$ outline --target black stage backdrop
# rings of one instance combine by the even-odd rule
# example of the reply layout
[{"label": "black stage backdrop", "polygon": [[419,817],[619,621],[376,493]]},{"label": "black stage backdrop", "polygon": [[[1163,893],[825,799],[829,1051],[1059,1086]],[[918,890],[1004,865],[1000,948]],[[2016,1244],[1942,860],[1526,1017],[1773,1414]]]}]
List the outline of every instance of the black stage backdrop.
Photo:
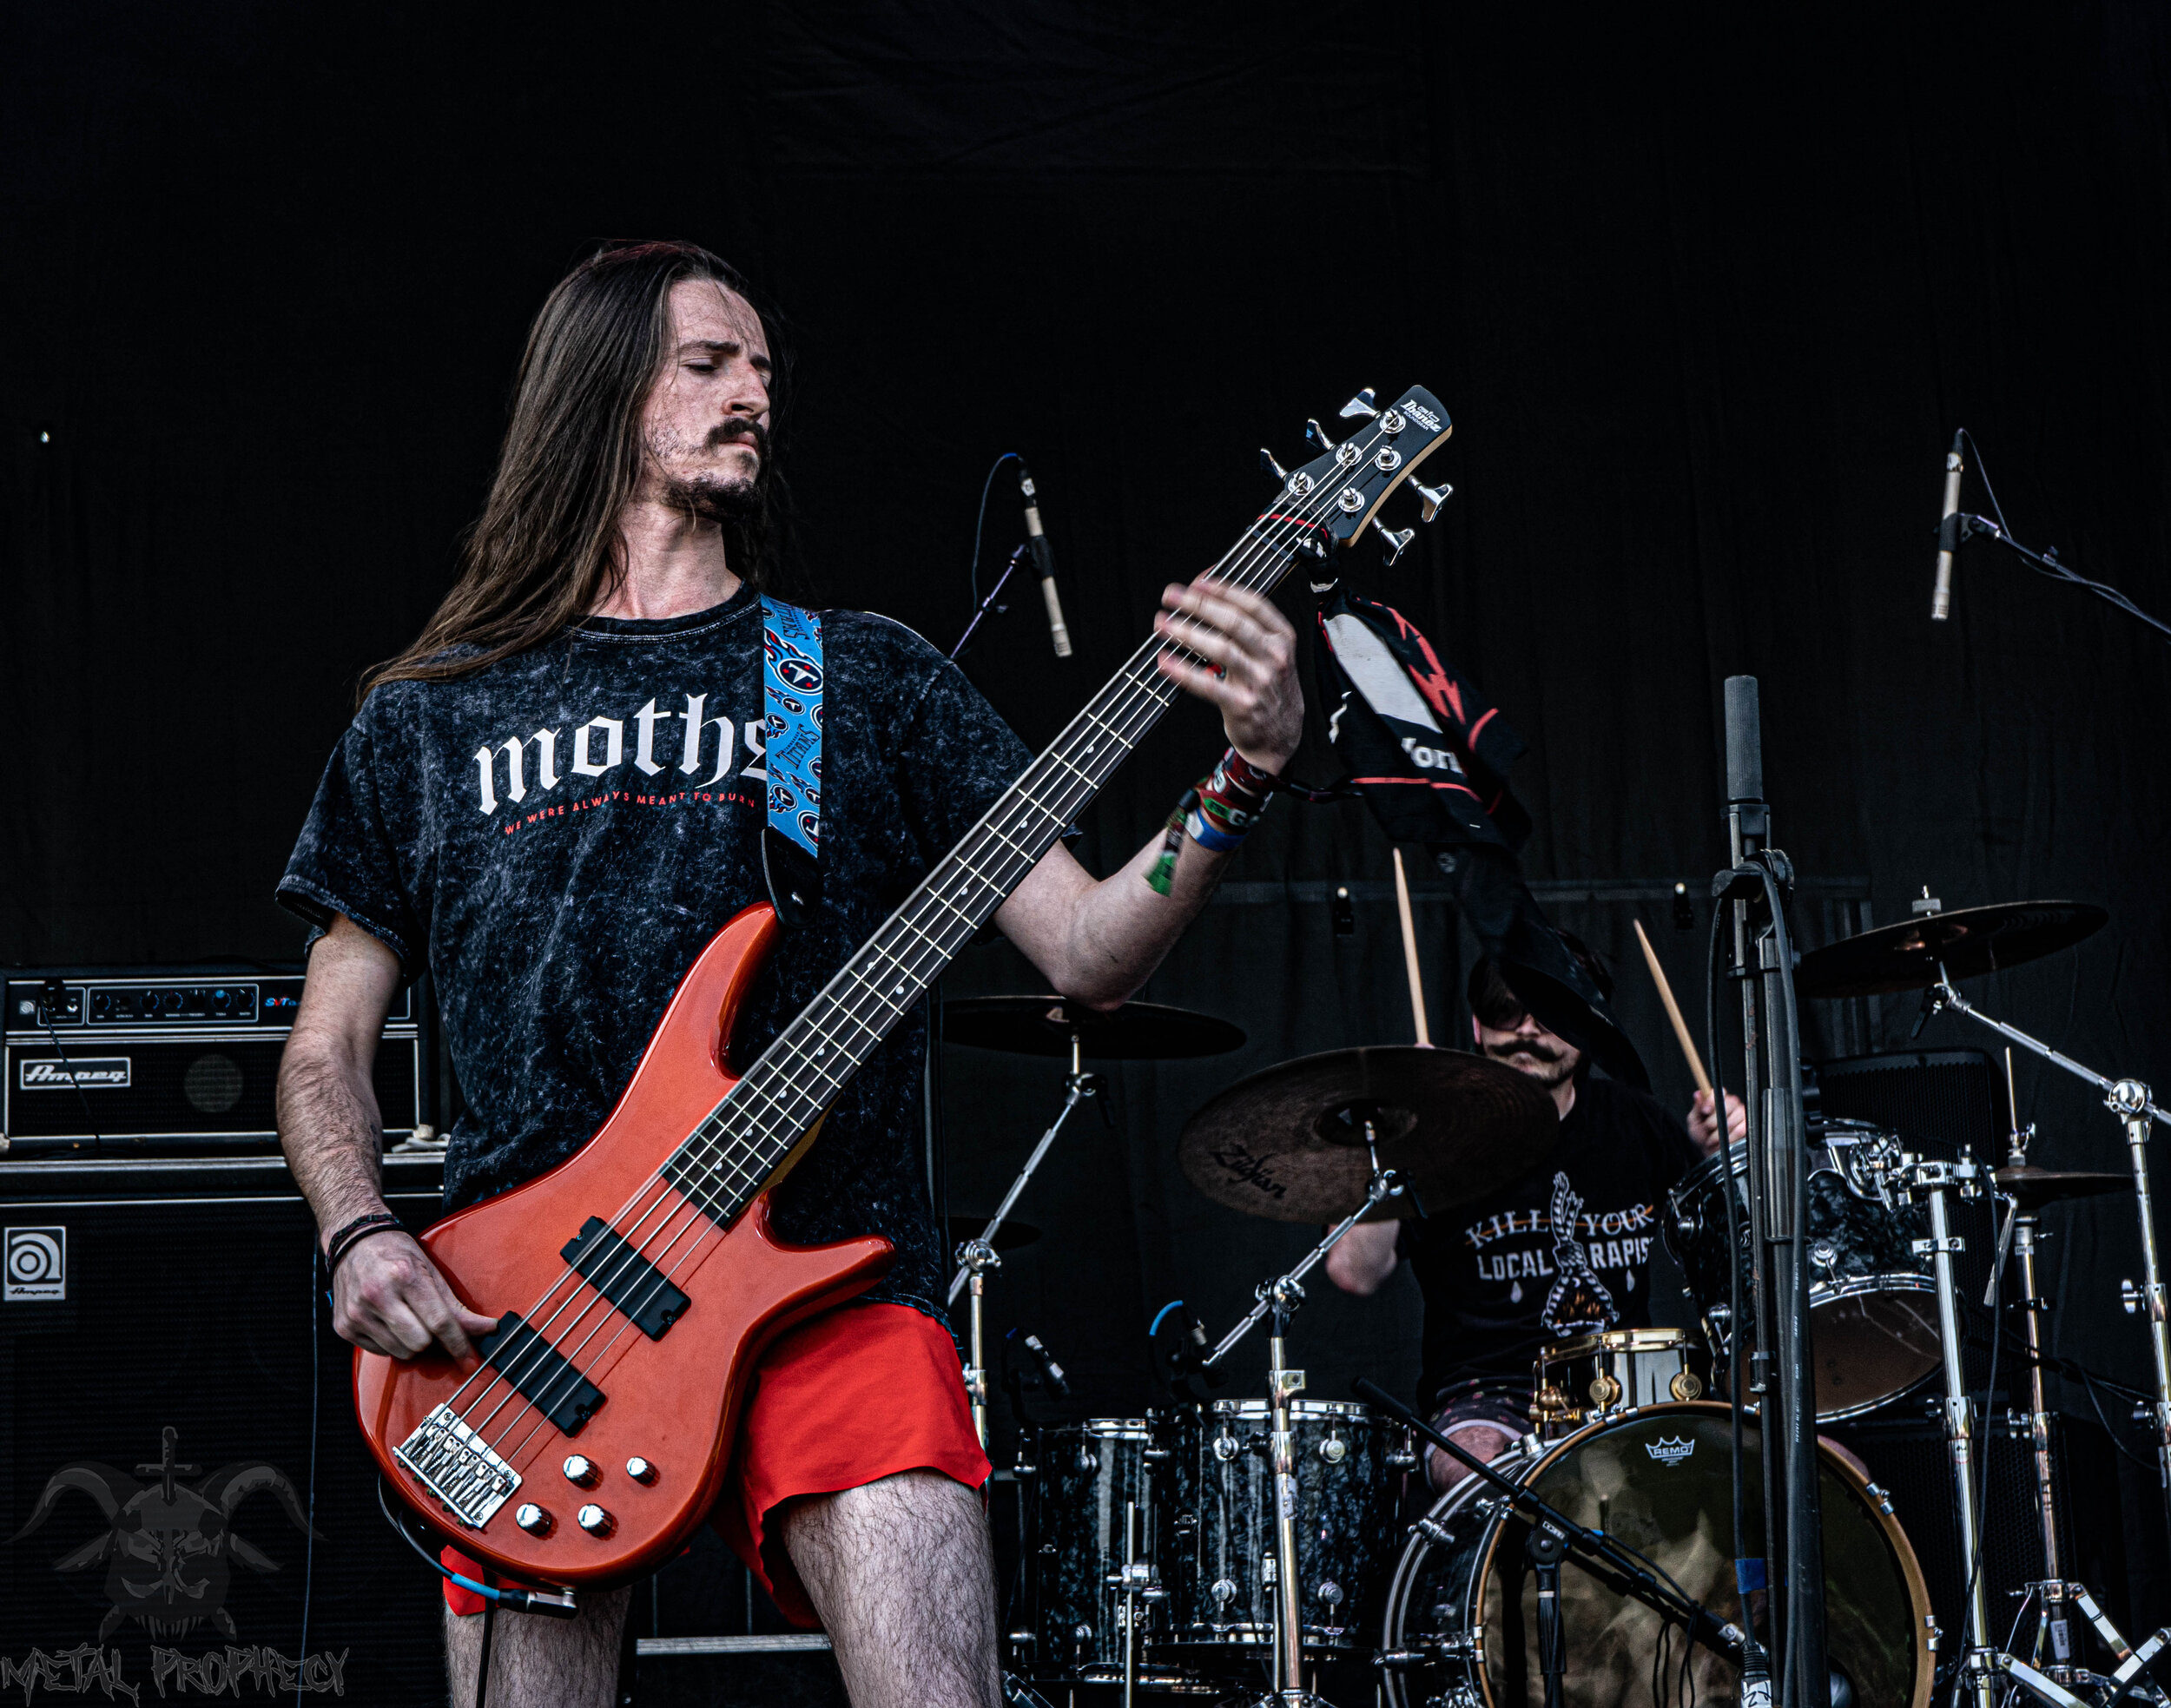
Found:
[{"label": "black stage backdrop", "polygon": [[[1694,1006],[1707,904],[1679,931],[1666,897],[1719,863],[1720,679],[1759,676],[1778,836],[1811,880],[1807,939],[1899,917],[1925,884],[1950,907],[2032,896],[2101,901],[2114,924],[2079,950],[1981,983],[1978,999],[2087,1060],[2171,1085],[2171,945],[2159,864],[2171,649],[2128,618],[1973,547],[1949,627],[1927,621],[1941,457],[1956,423],[1976,432],[2016,530],[2168,612],[2165,330],[2171,21],[2148,3],[1825,10],[1788,29],[1694,9],[1072,6],[608,6],[574,21],[386,6],[339,15],[280,5],[15,7],[0,30],[0,402],[7,433],[0,701],[14,777],[1,827],[0,959],[15,964],[294,954],[300,933],[269,894],[362,669],[411,638],[446,585],[454,537],[480,504],[525,326],[550,285],[600,238],[685,234],[734,257],[789,313],[788,454],[817,597],[890,612],[947,647],[964,625],[973,504],[990,458],[1019,449],[1039,476],[1080,656],[1054,662],[1029,589],[975,643],[970,673],[1030,742],[1044,742],[1141,635],[1161,583],[1208,564],[1267,497],[1254,447],[1302,456],[1299,426],[1363,386],[1430,386],[1458,424],[1432,469],[1458,496],[1398,568],[1364,573],[1478,677],[1532,743],[1516,783],[1537,821],[1528,867],[1558,913],[1613,957],[1627,1017],[1669,1102],[1687,1089],[1628,935],[1640,913]],[[1020,1213],[1048,1233],[1002,1272],[993,1320],[1037,1327],[1076,1373],[1081,1411],[1133,1411],[1151,1398],[1145,1327],[1179,1296],[1217,1331],[1308,1236],[1215,1209],[1173,1164],[1180,1120],[1228,1078],[1296,1053],[1410,1037],[1383,840],[1358,810],[1280,808],[1145,995],[1229,1016],[1250,1035],[1238,1057],[1114,1074],[1120,1129],[1068,1134]],[[947,1083],[951,1207],[987,1209],[1059,1095],[1053,1068],[952,1050]],[[2137,1250],[2129,1210],[2108,1199],[2052,1217],[2059,1349],[2140,1382],[2145,1342],[2112,1300]],[[1315,1288],[1295,1342],[1325,1397],[1359,1369],[1412,1383],[1415,1295],[1402,1280],[1369,1303]],[[1138,845],[1217,746],[1210,719],[1182,709],[1088,814],[1086,855],[1104,869]],[[2023,1060],[2019,1085],[2052,1166],[2123,1167],[2114,1130],[2080,1087]],[[1419,890],[1435,1030],[1460,1034],[1462,944],[1435,887]],[[1810,1015],[1812,1052],[1902,1042],[1914,1005]],[[1002,944],[968,953],[950,992],[1033,990],[1037,977]],[[1013,487],[997,487],[987,564],[1020,537]],[[1328,897],[1353,885],[1355,932],[1334,933]],[[1986,1041],[1946,1017],[1924,1045]]]}]

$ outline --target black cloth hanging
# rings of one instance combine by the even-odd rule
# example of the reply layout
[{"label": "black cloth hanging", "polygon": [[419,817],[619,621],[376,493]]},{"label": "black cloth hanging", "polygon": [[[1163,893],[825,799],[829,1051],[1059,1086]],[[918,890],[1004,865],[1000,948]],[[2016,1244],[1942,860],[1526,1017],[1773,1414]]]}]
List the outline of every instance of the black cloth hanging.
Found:
[{"label": "black cloth hanging", "polygon": [[1331,743],[1349,770],[1348,787],[1363,796],[1391,839],[1424,845],[1485,953],[1497,960],[1510,988],[1542,1025],[1586,1053],[1611,1077],[1647,1090],[1647,1071],[1602,996],[1528,890],[1517,857],[1532,822],[1508,786],[1506,775],[1526,746],[1471,681],[1441,658],[1422,632],[1392,607],[1352,592],[1339,579],[1321,591],[1317,617],[1322,651],[1318,663]]}]

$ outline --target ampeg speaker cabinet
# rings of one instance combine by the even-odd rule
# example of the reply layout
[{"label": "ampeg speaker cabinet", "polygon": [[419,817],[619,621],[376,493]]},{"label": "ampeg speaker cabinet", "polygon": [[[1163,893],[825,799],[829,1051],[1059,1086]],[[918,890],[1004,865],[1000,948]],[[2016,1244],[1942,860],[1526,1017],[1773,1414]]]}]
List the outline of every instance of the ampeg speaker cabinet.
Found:
[{"label": "ampeg speaker cabinet", "polygon": [[[313,1252],[313,1223],[280,1160],[267,1156],[182,1159],[138,1157],[0,1161],[0,1217],[6,1256],[0,1319],[0,1656],[27,1679],[38,1653],[82,1692],[110,1676],[115,1700],[223,1694],[388,1705],[444,1701],[438,1579],[392,1532],[378,1510],[373,1467],[353,1419],[349,1349],[333,1334]],[[385,1171],[390,1204],[418,1230],[437,1216],[441,1163],[436,1156],[387,1155]]]},{"label": "ampeg speaker cabinet", "polygon": [[[300,1003],[300,967],[228,965],[185,967],[10,969],[6,976],[0,1131],[15,1154],[43,1155],[121,1148],[134,1152],[242,1152],[275,1148],[275,1084],[280,1058]],[[430,1120],[431,1059],[422,1013],[411,985],[396,997],[372,1076],[386,1133],[395,1144]]]}]

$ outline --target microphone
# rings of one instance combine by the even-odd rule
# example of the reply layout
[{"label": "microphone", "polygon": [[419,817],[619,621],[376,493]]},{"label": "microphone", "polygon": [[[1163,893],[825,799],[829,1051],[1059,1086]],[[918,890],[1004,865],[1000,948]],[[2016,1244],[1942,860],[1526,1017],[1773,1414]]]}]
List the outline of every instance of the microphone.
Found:
[{"label": "microphone", "polygon": [[1936,564],[1936,578],[1930,619],[1937,622],[1948,621],[1950,607],[1950,588],[1954,556],[1958,542],[1958,524],[1956,520],[1964,467],[1962,452],[1963,432],[1957,431],[1948,455]]},{"label": "microphone", "polygon": [[1027,541],[1039,577],[1054,652],[1059,659],[1072,656],[1072,648],[1064,618],[1055,581],[1052,550],[1045,535],[1038,507],[1036,488],[1028,470],[1020,458],[1019,466]]},{"label": "microphone", "polygon": [[1059,1397],[1068,1398],[1071,1392],[1064,1369],[1037,1335],[1028,1332],[1022,1336],[1024,1345],[1033,1353],[1050,1388]]}]

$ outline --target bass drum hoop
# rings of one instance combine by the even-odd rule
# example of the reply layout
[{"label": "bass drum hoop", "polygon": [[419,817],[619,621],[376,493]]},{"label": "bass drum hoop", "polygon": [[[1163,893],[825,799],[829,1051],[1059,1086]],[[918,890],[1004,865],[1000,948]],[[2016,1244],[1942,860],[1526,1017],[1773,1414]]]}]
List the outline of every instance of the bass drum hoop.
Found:
[{"label": "bass drum hoop", "polygon": [[[1933,1611],[1917,1556],[1904,1533],[1884,1503],[1870,1495],[1868,1480],[1843,1457],[1819,1445],[1821,1466],[1838,1474],[1864,1507],[1897,1557],[1910,1598],[1916,1685],[1909,1708],[1927,1708],[1934,1684],[1935,1668],[1928,1620]],[[1382,1630],[1383,1652],[1400,1651],[1407,1600],[1419,1561],[1435,1544],[1419,1529],[1411,1538],[1390,1583]],[[1503,1474],[1520,1487],[1528,1484],[1556,1460],[1591,1437],[1627,1421],[1613,1418],[1597,1421],[1554,1442],[1541,1444],[1534,1457],[1528,1450],[1533,1436],[1516,1443],[1521,1458]],[[1481,1611],[1483,1586],[1492,1573],[1507,1515],[1488,1519],[1468,1589]],[[1722,1402],[1695,1401],[1647,1407],[1636,1411],[1636,1420],[1678,1415],[1728,1416],[1731,1408]],[[1479,1708],[1511,1708],[1495,1698],[1488,1665],[1474,1659],[1468,1669],[1477,1686]],[[1382,1667],[1390,1708],[1410,1708],[1409,1694],[1399,1668]],[[1448,1496],[1441,1496],[1426,1510],[1428,1518]],[[1465,1488],[1466,1498],[1481,1491]]]}]

